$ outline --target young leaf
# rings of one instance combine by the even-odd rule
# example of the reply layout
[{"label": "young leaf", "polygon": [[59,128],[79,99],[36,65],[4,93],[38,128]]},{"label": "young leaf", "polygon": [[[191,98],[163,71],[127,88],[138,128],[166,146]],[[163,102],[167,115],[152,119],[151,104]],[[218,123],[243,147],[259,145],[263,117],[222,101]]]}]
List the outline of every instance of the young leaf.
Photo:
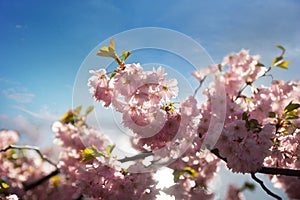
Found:
[{"label": "young leaf", "polygon": [[13,160],[17,160],[19,156],[18,157],[18,153],[15,149],[11,149],[9,152],[9,155],[7,157],[8,160],[12,161]]},{"label": "young leaf", "polygon": [[9,188],[9,185],[6,183],[2,181],[0,183],[0,189],[5,189]]},{"label": "young leaf", "polygon": [[288,64],[291,62],[282,60],[275,66],[285,69],[288,69]]},{"label": "young leaf", "polygon": [[289,134],[289,131],[287,130],[285,130],[281,132],[282,134],[287,135]]},{"label": "young leaf", "polygon": [[180,170],[174,170],[173,174],[174,178],[173,179],[176,184],[179,180],[181,175],[182,175],[182,171]]},{"label": "young leaf", "polygon": [[85,117],[86,116],[91,112],[93,111],[94,107],[95,106],[90,106],[86,109],[85,113]]},{"label": "young leaf", "polygon": [[279,62],[282,62],[283,61],[283,57],[281,56],[274,58],[272,62],[272,66],[277,66]]},{"label": "young leaf", "polygon": [[288,66],[289,62],[284,60],[283,59],[283,55],[284,57],[285,51],[286,51],[284,47],[280,45],[277,45],[275,46],[282,50],[282,53],[272,61],[272,66],[274,66],[279,67],[284,69],[288,69]]},{"label": "young leaf", "polygon": [[131,52],[127,51],[123,52],[122,53],[122,58],[124,62],[128,57],[129,56],[131,55]]},{"label": "young leaf", "polygon": [[298,119],[300,117],[298,115],[290,114],[286,116],[285,119],[288,120],[294,119]]},{"label": "young leaf", "polygon": [[60,120],[65,123],[68,123],[73,122],[77,119],[77,115],[71,110],[68,111],[68,112],[64,114],[62,118]]},{"label": "young leaf", "polygon": [[190,167],[186,167],[183,169],[183,173],[184,172],[188,174],[193,177],[198,177],[198,173],[192,168]]},{"label": "young leaf", "polygon": [[105,57],[112,58],[116,59],[118,57],[114,49],[110,47],[104,46],[106,47],[102,47],[97,54],[99,56]]},{"label": "young leaf", "polygon": [[264,67],[265,65],[259,62],[259,64],[258,62],[256,66],[260,67]]},{"label": "young leaf", "polygon": [[113,49],[114,49],[114,39],[113,37],[110,41],[110,46],[109,47]]},{"label": "young leaf", "polygon": [[79,106],[75,108],[74,112],[78,115],[80,114],[82,107],[83,106]]},{"label": "young leaf", "polygon": [[247,121],[245,126],[247,126],[245,127],[249,130],[255,129],[259,127],[259,124],[257,120],[256,119],[252,119],[248,121]]},{"label": "young leaf", "polygon": [[249,117],[247,113],[245,112],[243,112],[242,116],[242,120],[248,120],[248,116]]},{"label": "young leaf", "polygon": [[82,154],[82,160],[81,158],[80,162],[84,162],[95,158],[99,156],[106,156],[103,153],[98,150],[96,146],[92,145],[91,147],[87,147],[83,150],[80,151],[81,156]]},{"label": "young leaf", "polygon": [[283,57],[285,53],[286,49],[281,45],[277,44],[278,45],[274,45],[283,51],[282,52],[280,56],[281,57]]},{"label": "young leaf", "polygon": [[116,70],[112,72],[110,78],[111,80],[117,73],[117,71]]},{"label": "young leaf", "polygon": [[106,147],[106,151],[108,155],[109,156],[110,156],[112,152],[116,145],[115,144],[113,145],[109,145]]},{"label": "young leaf", "polygon": [[56,189],[58,189],[60,181],[61,181],[61,177],[57,175],[54,175],[56,176],[51,177],[50,182],[54,185],[52,186]]},{"label": "young leaf", "polygon": [[254,191],[255,189],[255,185],[254,184],[249,182],[245,182],[244,187],[250,190],[250,191]]},{"label": "young leaf", "polygon": [[269,112],[269,117],[272,118],[276,118],[276,113],[274,112]]},{"label": "young leaf", "polygon": [[293,103],[291,102],[285,107],[284,112],[285,113],[287,113],[295,110],[299,108],[300,106],[300,104],[296,103]]}]

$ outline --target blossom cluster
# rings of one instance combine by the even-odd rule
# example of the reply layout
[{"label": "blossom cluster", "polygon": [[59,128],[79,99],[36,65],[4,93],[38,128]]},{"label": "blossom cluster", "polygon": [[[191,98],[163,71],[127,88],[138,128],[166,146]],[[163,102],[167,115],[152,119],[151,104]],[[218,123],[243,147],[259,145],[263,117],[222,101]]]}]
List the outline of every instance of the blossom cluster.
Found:
[{"label": "blossom cluster", "polygon": [[273,146],[272,139],[275,128],[271,125],[267,125],[262,128],[259,132],[256,132],[251,130],[247,130],[245,120],[238,120],[227,125],[224,129],[220,138],[216,146],[220,151],[221,156],[227,159],[227,166],[235,172],[240,172],[244,173],[255,172],[263,166],[264,158],[271,154],[270,148]]},{"label": "blossom cluster", "polygon": [[[192,75],[201,83],[205,76],[212,75],[220,82],[226,97],[226,101],[222,100],[217,105],[226,105],[224,120],[224,125],[219,139],[215,147],[218,149],[219,155],[225,159],[229,168],[234,172],[250,173],[255,172],[264,167],[274,167],[294,169],[299,169],[299,136],[300,120],[298,114],[298,109],[300,105],[299,81],[291,81],[285,82],[281,80],[273,80],[269,87],[263,86],[255,87],[254,82],[261,77],[266,76],[272,67],[276,66],[275,62],[270,68],[264,67],[259,61],[259,56],[250,56],[247,51],[243,50],[240,53],[232,54],[224,58],[222,64],[211,66],[205,69],[199,70]],[[199,124],[199,136],[205,139],[213,114],[214,98],[218,97],[215,91],[208,87],[204,92],[207,97],[207,101],[201,105],[200,113],[202,117]],[[297,190],[292,190],[290,186],[300,184],[299,179],[292,177],[280,176],[272,179],[278,183],[286,191],[290,198],[294,198],[298,195]],[[251,91],[247,93],[243,91],[247,87],[251,87]],[[283,56],[275,59],[276,63]]]},{"label": "blossom cluster", "polygon": [[141,136],[150,136],[156,134],[164,125],[167,120],[172,120],[173,116],[168,116],[168,112],[160,107],[178,94],[177,79],[167,80],[166,75],[163,68],[161,67],[156,70],[144,72],[140,64],[125,64],[122,68],[117,70],[109,77],[105,69],[101,69],[96,71],[91,70],[90,72],[93,76],[89,79],[88,84],[90,86],[90,90],[96,101],[103,101],[105,107],[112,105],[114,109],[115,109],[123,114],[122,124],[126,127],[130,128],[133,132]]},{"label": "blossom cluster", "polygon": [[194,97],[190,96],[185,100],[179,103],[179,109],[171,100],[177,96],[178,92],[177,79],[167,80],[164,68],[160,67],[151,71],[143,71],[141,64],[126,64],[114,71],[110,78],[104,68],[96,71],[91,70],[92,77],[89,79],[88,83],[90,90],[96,101],[102,101],[105,107],[111,106],[118,111],[122,113],[122,124],[136,134],[132,141],[134,147],[139,150],[144,151],[150,151],[160,149],[168,144],[171,146],[176,142],[178,143],[187,138],[194,137],[196,130],[195,118],[200,114],[197,108],[197,102]]},{"label": "blossom cluster", "polygon": [[[94,155],[93,157],[83,157],[91,154],[87,154],[91,150],[86,148],[87,145],[91,145],[99,152],[105,152],[107,148],[111,143],[107,137],[93,128],[83,127],[77,127],[70,123],[55,122],[53,129],[56,133],[56,141],[64,147],[64,151],[61,152],[58,167],[63,175],[64,174],[73,187],[68,190],[72,193],[69,196],[75,197],[81,195],[88,199],[154,199],[157,194],[157,192],[155,188],[156,182],[153,178],[152,173],[132,174],[121,168],[119,161],[115,158],[108,155],[101,154],[101,156]],[[145,184],[139,184],[142,180]],[[74,193],[74,188],[76,189]]]},{"label": "blossom cluster", "polygon": [[[39,187],[44,189],[37,193],[38,189],[30,191],[26,189],[29,185],[50,173],[55,169],[50,164],[45,162],[36,154],[28,150],[23,149],[14,149],[12,148],[4,152],[1,152],[0,157],[0,197],[2,200],[3,194],[6,195],[6,199],[14,200],[19,198],[17,197],[22,197],[22,199],[48,199],[45,196],[49,197],[50,191],[51,190],[56,194],[53,184],[50,180]],[[19,140],[19,136],[17,132],[12,130],[1,130],[0,132],[1,144],[0,148],[3,149],[7,148],[11,145],[15,145]]]}]

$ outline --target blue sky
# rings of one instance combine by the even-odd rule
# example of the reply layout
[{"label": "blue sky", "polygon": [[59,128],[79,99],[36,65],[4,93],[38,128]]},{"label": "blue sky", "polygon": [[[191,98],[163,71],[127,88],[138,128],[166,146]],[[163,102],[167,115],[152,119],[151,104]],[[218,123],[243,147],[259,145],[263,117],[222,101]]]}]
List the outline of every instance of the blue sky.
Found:
[{"label": "blue sky", "polygon": [[[72,106],[72,92],[76,74],[81,64],[93,48],[104,40],[129,29],[147,27],[160,27],[172,29],[183,33],[198,41],[208,52],[215,62],[221,62],[223,57],[229,53],[243,49],[249,49],[252,54],[260,54],[264,63],[269,64],[272,58],[281,52],[273,45],[280,44],[286,47],[287,51],[286,56],[291,62],[290,69],[286,71],[279,69],[274,70],[274,78],[291,79],[299,79],[300,67],[300,2],[296,0],[251,0],[240,1],[236,0],[216,1],[203,0],[171,1],[124,1],[84,0],[64,1],[55,0],[49,1],[25,0],[0,0],[0,25],[1,29],[0,46],[0,128],[14,128],[34,139],[37,133],[50,134],[50,124]],[[38,145],[46,140],[42,137],[34,143],[31,139],[27,140]]]}]

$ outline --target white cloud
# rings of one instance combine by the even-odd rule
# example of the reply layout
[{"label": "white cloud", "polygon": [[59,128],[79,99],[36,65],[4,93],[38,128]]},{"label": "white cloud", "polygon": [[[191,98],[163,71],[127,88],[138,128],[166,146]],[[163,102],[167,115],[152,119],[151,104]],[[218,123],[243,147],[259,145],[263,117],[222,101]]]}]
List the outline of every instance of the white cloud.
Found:
[{"label": "white cloud", "polygon": [[2,90],[2,94],[7,98],[15,101],[21,103],[27,103],[31,102],[35,95],[29,92],[28,91],[26,88],[10,88]]},{"label": "white cloud", "polygon": [[0,129],[9,129],[18,131],[21,139],[19,143],[29,144],[30,145],[34,145],[43,148],[48,147],[53,145],[53,141],[55,134],[53,133],[51,128],[52,124],[62,116],[62,114],[54,111],[46,105],[44,105],[37,111],[33,111],[21,106],[13,106],[14,109],[21,111],[18,115],[14,116],[9,116],[4,114],[0,115]]},{"label": "white cloud", "polygon": [[2,84],[9,85],[16,85],[21,84],[19,82],[12,80],[2,77],[0,77],[0,81]]},{"label": "white cloud", "polygon": [[23,27],[23,26],[19,24],[17,24],[14,26],[18,29],[24,28]]},{"label": "white cloud", "polygon": [[21,139],[19,143],[29,144],[30,145],[34,145],[43,148],[48,147],[53,145],[53,141],[55,134],[53,133],[51,128],[53,123],[60,118],[61,114],[55,113],[47,106],[43,105],[38,112],[34,112],[30,110],[23,107],[17,106],[12,107],[23,112],[18,115],[12,117],[4,114],[0,115],[0,129],[9,129],[18,131]]},{"label": "white cloud", "polygon": [[42,134],[45,130],[41,129],[41,125],[36,126],[25,117],[22,115],[18,115],[14,117],[9,117],[5,115],[0,115],[0,127],[6,129],[16,130],[19,134],[21,139],[21,143],[25,142],[27,144],[31,145],[35,145],[39,144]]},{"label": "white cloud", "polygon": [[52,121],[52,122],[59,119],[62,116],[58,114],[52,114],[48,106],[44,105],[40,110],[39,112],[34,112],[23,107],[19,106],[13,106],[13,108],[24,112],[35,118],[40,119],[42,119],[48,121]]}]

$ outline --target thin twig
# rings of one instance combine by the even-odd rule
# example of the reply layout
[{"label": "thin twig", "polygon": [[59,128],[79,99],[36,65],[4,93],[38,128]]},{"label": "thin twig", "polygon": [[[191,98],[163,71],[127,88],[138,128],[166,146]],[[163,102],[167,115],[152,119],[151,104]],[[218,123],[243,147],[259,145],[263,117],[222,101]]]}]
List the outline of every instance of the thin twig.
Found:
[{"label": "thin twig", "polygon": [[36,151],[42,160],[43,160],[54,166],[56,168],[57,168],[56,164],[47,158],[47,156],[43,155],[39,149],[39,148],[35,146],[25,145],[10,145],[3,149],[0,149],[0,152],[5,152],[9,150],[10,149],[15,149],[22,150],[27,149]]},{"label": "thin twig", "polygon": [[42,154],[38,147],[34,146],[26,145],[10,145],[3,149],[0,149],[0,152],[5,152],[9,150],[10,149],[16,149],[21,150],[25,149],[32,150],[36,151],[37,153],[43,161],[45,161],[52,165],[56,168],[54,171],[47,175],[30,184],[26,185],[27,184],[23,183],[24,187],[24,190],[27,191],[34,188],[43,183],[52,177],[60,173],[60,172],[56,164],[45,156],[45,155]]},{"label": "thin twig", "polygon": [[264,182],[255,176],[255,173],[251,173],[251,178],[258,183],[259,183],[263,190],[269,195],[273,197],[278,200],[282,200],[282,198],[271,191],[264,185]]},{"label": "thin twig", "polygon": [[193,96],[194,98],[201,87],[202,87],[203,83],[205,80],[207,76],[205,76],[199,83],[199,85],[194,92]]}]

